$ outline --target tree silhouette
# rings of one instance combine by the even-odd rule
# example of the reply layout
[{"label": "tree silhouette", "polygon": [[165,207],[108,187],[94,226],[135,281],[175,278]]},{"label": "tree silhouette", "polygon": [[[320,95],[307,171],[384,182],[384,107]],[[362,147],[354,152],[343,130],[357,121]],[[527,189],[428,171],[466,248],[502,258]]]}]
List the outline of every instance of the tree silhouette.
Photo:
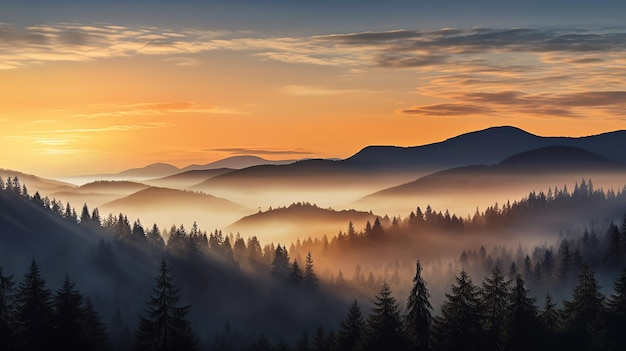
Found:
[{"label": "tree silhouette", "polygon": [[611,296],[608,302],[608,309],[609,317],[608,315],[609,338],[614,343],[611,347],[616,350],[626,350],[626,338],[623,337],[623,326],[626,325],[626,270],[623,270],[614,285],[614,292]]},{"label": "tree silhouette", "polygon": [[147,303],[149,307],[146,312],[148,318],[140,317],[140,321],[139,328],[136,334],[136,348],[139,350],[192,350],[197,349],[197,342],[189,322],[185,319],[190,310],[191,306],[177,306],[180,299],[179,289],[172,283],[172,277],[164,259],[160,263],[159,275],[156,279],[156,286],[153,290],[153,293]]},{"label": "tree silhouette", "polygon": [[578,277],[578,283],[573,292],[572,301],[564,301],[565,326],[568,340],[572,347],[581,347],[586,349],[590,349],[599,342],[602,335],[600,333],[604,328],[602,319],[602,315],[604,311],[604,298],[599,291],[599,287],[594,274],[587,266],[583,266]]},{"label": "tree silhouette", "polygon": [[537,309],[534,298],[528,297],[529,290],[525,289],[523,278],[518,274],[515,280],[515,284],[512,289],[510,296],[508,329],[508,348],[511,350],[530,350],[535,349],[540,345],[536,342],[541,334],[541,327],[540,322],[537,316]]},{"label": "tree silhouette", "polygon": [[291,267],[288,279],[289,279],[289,282],[297,286],[301,284],[303,280],[303,275],[302,271],[299,266],[297,260],[294,260],[291,266]]},{"label": "tree silhouette", "polygon": [[430,295],[425,282],[421,275],[422,271],[422,267],[419,259],[416,263],[416,273],[413,279],[413,287],[408,297],[406,306],[407,312],[405,319],[405,324],[407,335],[417,350],[427,350],[430,346],[430,332],[432,321],[432,316],[431,314],[432,306],[429,300]]},{"label": "tree silhouette", "polygon": [[365,327],[364,319],[356,299],[354,300],[349,309],[348,315],[341,323],[337,334],[335,338],[336,342],[336,349],[339,350],[348,350],[346,351],[355,350],[361,343],[363,338]]},{"label": "tree silhouette", "polygon": [[399,308],[395,298],[391,295],[391,291],[387,283],[383,283],[380,292],[376,297],[375,306],[371,314],[368,319],[365,331],[364,346],[364,350],[381,350],[385,349],[402,350],[407,348],[407,343],[403,331]]},{"label": "tree silhouette", "polygon": [[52,321],[54,326],[53,337],[55,346],[65,350],[77,350],[81,348],[84,337],[82,329],[83,297],[75,288],[75,283],[70,281],[69,277],[66,276],[62,286],[55,295],[53,300],[54,310],[52,317]]},{"label": "tree silhouette", "polygon": [[39,268],[33,257],[28,271],[18,288],[17,296],[17,314],[19,322],[18,337],[18,348],[32,350],[45,349],[49,347],[52,328],[51,319],[52,311],[51,292],[46,286],[46,282],[41,276]]},{"label": "tree silhouette", "polygon": [[0,345],[6,345],[7,348],[14,344],[16,317],[16,306],[15,283],[13,276],[3,276],[2,267],[0,267]]},{"label": "tree silhouette", "polygon": [[92,350],[96,351],[107,350],[109,349],[109,343],[108,336],[106,332],[106,327],[103,323],[99,314],[95,310],[89,298],[87,298],[82,312],[81,329],[83,333],[83,350]]},{"label": "tree silhouette", "polygon": [[303,282],[306,287],[310,289],[316,289],[318,286],[318,280],[317,276],[314,271],[313,259],[310,250],[306,257],[305,268],[303,276]]},{"label": "tree silhouette", "polygon": [[272,263],[272,267],[271,274],[276,278],[281,279],[285,279],[289,277],[290,269],[289,259],[288,254],[286,249],[285,249],[279,244],[275,250],[274,257]]},{"label": "tree silhouette", "polygon": [[509,285],[499,267],[495,266],[490,277],[484,279],[481,295],[484,314],[484,322],[486,349],[501,349],[503,345],[505,334],[504,336],[505,320],[508,309]]},{"label": "tree silhouette", "polygon": [[440,317],[435,319],[438,344],[436,349],[447,350],[482,350],[481,342],[483,338],[482,327],[482,322],[481,303],[478,289],[464,270],[455,279],[455,284],[452,285],[450,294],[446,293],[446,299],[441,308],[441,313]]}]

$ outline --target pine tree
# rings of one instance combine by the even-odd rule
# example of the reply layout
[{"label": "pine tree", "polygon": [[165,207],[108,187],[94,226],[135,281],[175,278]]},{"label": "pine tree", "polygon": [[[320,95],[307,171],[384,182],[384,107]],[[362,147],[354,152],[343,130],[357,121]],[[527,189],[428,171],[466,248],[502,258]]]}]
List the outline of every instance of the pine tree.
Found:
[{"label": "pine tree", "polygon": [[81,327],[84,337],[83,342],[83,350],[87,350],[100,351],[109,349],[109,343],[108,336],[106,332],[106,328],[99,315],[95,310],[89,298],[87,298],[82,312]]},{"label": "pine tree", "polygon": [[446,299],[441,308],[441,316],[436,319],[437,341],[437,345],[436,349],[445,350],[482,350],[481,342],[483,337],[482,328],[482,317],[480,300],[478,288],[473,283],[471,279],[463,269],[458,277],[455,277],[455,284],[452,285],[450,294],[445,293]]},{"label": "pine tree", "polygon": [[609,338],[612,348],[616,350],[626,350],[626,339],[623,335],[623,328],[626,323],[626,270],[624,269],[614,284],[614,292],[611,296],[608,302],[608,314]]},{"label": "pine tree", "polygon": [[82,331],[81,324],[83,308],[83,297],[75,288],[75,283],[70,281],[69,277],[66,276],[62,286],[57,292],[54,297],[53,303],[54,311],[52,316],[52,320],[54,328],[53,335],[54,345],[60,349],[65,350],[79,350],[82,346],[82,342],[85,337]]},{"label": "pine tree", "polygon": [[136,348],[139,350],[157,350],[161,351],[172,350],[193,350],[197,349],[197,341],[189,322],[185,319],[190,310],[191,306],[177,306],[181,296],[179,290],[172,282],[173,279],[164,259],[160,263],[160,271],[159,275],[156,279],[156,286],[153,290],[153,294],[147,303],[149,307],[146,312],[147,318],[141,317],[140,320],[139,328],[136,334]]},{"label": "pine tree", "polygon": [[19,285],[17,295],[17,314],[19,323],[18,336],[19,349],[35,350],[44,349],[49,348],[52,329],[51,318],[52,313],[51,292],[46,286],[46,282],[41,276],[39,268],[33,257],[29,269],[23,280]]},{"label": "pine tree", "polygon": [[0,267],[0,345],[5,345],[6,349],[10,351],[15,342],[16,312],[15,282],[12,275],[8,276],[3,276],[2,267]]},{"label": "pine tree", "polygon": [[312,345],[312,350],[315,351],[328,351],[330,350],[330,346],[326,337],[324,333],[323,327],[320,324],[316,330]]},{"label": "pine tree", "polygon": [[350,307],[347,317],[341,322],[336,338],[336,345],[338,350],[347,350],[345,351],[355,350],[361,343],[363,338],[365,327],[364,319],[356,299]]},{"label": "pine tree", "polygon": [[484,321],[486,349],[493,350],[502,348],[504,333],[505,320],[508,309],[509,285],[499,267],[497,265],[492,271],[491,277],[486,277],[483,283],[481,294],[484,313]]},{"label": "pine tree", "polygon": [[289,258],[286,249],[282,248],[280,244],[275,249],[274,257],[272,263],[272,269],[271,274],[276,278],[280,279],[284,279],[288,278],[290,271]]},{"label": "pine tree", "polygon": [[543,310],[539,316],[543,331],[541,335],[543,348],[547,350],[552,350],[557,348],[561,343],[562,321],[561,314],[556,305],[552,300],[551,294],[547,294],[545,300]]},{"label": "pine tree", "polygon": [[85,225],[90,224],[91,222],[91,217],[86,203],[85,202],[82,208],[80,219],[80,224]]},{"label": "pine tree", "polygon": [[296,351],[308,351],[310,350],[309,345],[309,339],[307,331],[305,330],[302,334],[300,338],[298,340],[296,344]]},{"label": "pine tree", "polygon": [[425,282],[421,275],[422,273],[422,267],[419,260],[416,263],[416,273],[413,279],[413,287],[408,297],[406,306],[407,312],[405,319],[405,325],[407,334],[416,350],[426,350],[430,348],[430,332],[432,321],[432,317],[431,312],[433,308],[429,300],[430,295]]},{"label": "pine tree", "polygon": [[604,311],[604,298],[599,291],[599,287],[594,274],[589,268],[583,266],[578,277],[578,283],[573,292],[572,301],[564,301],[565,327],[568,341],[571,342],[571,347],[581,347],[585,349],[591,349],[599,340],[603,336],[599,333],[604,327],[601,318]]},{"label": "pine tree", "polygon": [[314,271],[314,267],[311,252],[307,252],[305,267],[303,278],[303,282],[305,286],[311,290],[318,289],[318,280],[317,276]]},{"label": "pine tree", "polygon": [[150,231],[146,234],[146,238],[149,244],[154,248],[160,251],[165,250],[165,243],[163,238],[160,233],[160,231],[156,223],[155,223]]},{"label": "pine tree", "polygon": [[371,314],[368,319],[365,331],[364,346],[364,350],[381,350],[385,349],[398,350],[403,350],[407,348],[407,342],[403,331],[399,308],[395,298],[391,295],[391,291],[387,283],[383,283],[380,292],[376,297],[375,306]]},{"label": "pine tree", "polygon": [[515,284],[511,291],[508,309],[510,313],[508,323],[508,348],[511,350],[529,350],[536,349],[538,345],[537,338],[541,333],[540,323],[537,314],[537,308],[535,304],[535,299],[528,296],[529,290],[526,289],[521,275],[518,275],[515,280]]},{"label": "pine tree", "polygon": [[298,263],[295,259],[293,263],[292,263],[289,275],[289,282],[297,286],[301,284],[303,280],[303,275]]}]

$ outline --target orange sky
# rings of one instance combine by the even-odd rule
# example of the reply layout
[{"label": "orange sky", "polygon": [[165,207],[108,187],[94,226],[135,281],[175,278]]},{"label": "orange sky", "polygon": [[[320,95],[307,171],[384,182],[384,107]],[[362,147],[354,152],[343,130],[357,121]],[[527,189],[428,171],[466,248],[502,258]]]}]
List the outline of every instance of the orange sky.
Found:
[{"label": "orange sky", "polygon": [[[160,161],[182,166],[194,163],[206,163],[239,153],[254,154],[270,159],[289,159],[307,157],[348,157],[365,146],[375,144],[418,145],[442,140],[457,134],[496,125],[513,125],[539,135],[581,136],[626,128],[623,111],[626,106],[626,50],[623,42],[587,51],[578,49],[592,39],[582,36],[576,46],[548,46],[546,39],[560,39],[572,33],[554,30],[533,30],[521,36],[504,30],[451,29],[326,35],[261,35],[245,32],[213,31],[197,28],[177,29],[96,23],[22,26],[1,23],[0,48],[0,134],[1,166],[49,177],[115,172]],[[501,37],[495,47],[482,33]],[[614,38],[603,31],[590,34]]]}]

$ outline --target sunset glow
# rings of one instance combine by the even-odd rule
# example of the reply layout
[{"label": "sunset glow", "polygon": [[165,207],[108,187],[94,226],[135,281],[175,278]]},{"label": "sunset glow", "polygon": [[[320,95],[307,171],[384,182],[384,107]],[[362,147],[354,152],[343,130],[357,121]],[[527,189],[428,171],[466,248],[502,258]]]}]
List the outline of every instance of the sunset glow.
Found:
[{"label": "sunset glow", "polygon": [[[274,29],[261,19],[246,22],[247,9],[237,21],[201,20],[192,12],[205,12],[209,18],[234,15],[233,7],[184,2],[188,5],[169,18],[151,17],[132,5],[122,17],[97,18],[98,7],[79,6],[67,15],[42,2],[36,16],[28,17],[29,9],[14,2],[0,13],[0,122],[0,147],[3,151],[3,166],[51,176],[114,172],[162,161],[179,166],[209,162],[235,154],[251,154],[273,159],[348,157],[369,144],[419,145],[439,141],[458,134],[495,125],[513,125],[539,135],[580,136],[625,128],[626,30],[592,23],[572,27],[569,23],[515,19],[515,27],[505,26],[496,16],[475,26],[453,16],[436,24],[431,21],[412,22],[397,17],[403,6],[412,11],[412,6],[404,3],[380,13],[380,22],[359,12],[340,26],[337,14],[318,26],[279,22]],[[271,10],[279,9],[275,3],[261,11],[271,20]],[[554,16],[557,10],[545,8],[545,16]],[[291,8],[295,20],[305,16]],[[169,4],[158,2],[157,8],[170,8]],[[428,9],[417,18],[427,18]],[[338,12],[348,10],[336,4]]]}]

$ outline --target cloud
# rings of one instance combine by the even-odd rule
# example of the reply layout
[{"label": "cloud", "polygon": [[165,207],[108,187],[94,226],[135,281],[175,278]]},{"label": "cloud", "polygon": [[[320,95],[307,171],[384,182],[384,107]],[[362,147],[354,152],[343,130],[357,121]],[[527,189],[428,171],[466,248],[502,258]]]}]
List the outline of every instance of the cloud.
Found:
[{"label": "cloud", "polygon": [[282,88],[281,90],[286,93],[290,95],[299,96],[319,96],[338,95],[343,94],[362,93],[364,90],[356,89],[339,89],[320,86],[315,85],[311,86],[303,85],[290,85]]},{"label": "cloud", "polygon": [[168,57],[163,59],[163,61],[172,63],[176,66],[184,67],[195,66],[199,65],[200,61],[196,59],[187,57],[174,56],[176,57]]},{"label": "cloud", "polygon": [[196,104],[191,102],[166,102],[162,103],[147,103],[125,104],[113,104],[93,105],[95,111],[84,113],[73,114],[72,117],[87,118],[102,118],[119,117],[168,114],[169,113],[186,113],[209,114],[243,114],[244,112],[234,109],[211,105]]},{"label": "cloud", "polygon": [[470,104],[454,103],[456,104],[442,104],[430,105],[416,106],[406,109],[398,111],[405,114],[431,116],[451,116],[474,115],[486,115],[492,113],[492,109],[482,106]]},{"label": "cloud", "polygon": [[131,131],[145,129],[153,129],[166,127],[172,125],[164,122],[149,122],[147,123],[138,124],[120,125],[115,125],[106,127],[94,128],[81,128],[67,129],[45,130],[44,132],[40,131],[30,131],[31,133],[42,134],[44,133],[49,134],[72,134],[95,133],[99,133],[117,131]]},{"label": "cloud", "polygon": [[405,114],[436,116],[483,115],[487,114],[498,115],[524,114],[547,117],[562,117],[577,118],[582,116],[591,109],[612,112],[626,109],[626,91],[591,91],[557,94],[540,93],[532,94],[516,91],[501,91],[492,93],[458,93],[451,96],[459,103],[417,106],[398,111]]},{"label": "cloud", "polygon": [[265,155],[309,155],[314,153],[307,150],[300,149],[286,150],[272,150],[268,149],[248,148],[217,148],[215,149],[208,149],[204,151],[210,151],[225,152],[236,155],[246,155],[250,154]]}]

